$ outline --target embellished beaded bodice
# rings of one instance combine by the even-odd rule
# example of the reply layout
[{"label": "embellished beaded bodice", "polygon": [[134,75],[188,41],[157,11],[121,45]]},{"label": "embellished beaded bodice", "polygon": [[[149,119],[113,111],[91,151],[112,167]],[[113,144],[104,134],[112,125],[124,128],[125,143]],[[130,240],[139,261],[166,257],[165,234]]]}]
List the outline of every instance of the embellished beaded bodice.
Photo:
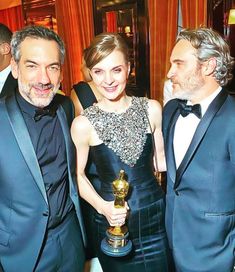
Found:
[{"label": "embellished beaded bodice", "polygon": [[148,122],[146,114],[148,107],[148,102],[147,98],[141,97],[132,97],[132,101],[130,107],[126,111],[122,113],[108,112],[101,110],[98,106],[94,105],[84,110],[83,115],[86,116],[91,123],[94,127],[96,132],[105,145],[112,149],[116,154],[116,155],[120,157],[121,161],[130,166],[134,166],[139,158],[142,152],[147,138]]}]

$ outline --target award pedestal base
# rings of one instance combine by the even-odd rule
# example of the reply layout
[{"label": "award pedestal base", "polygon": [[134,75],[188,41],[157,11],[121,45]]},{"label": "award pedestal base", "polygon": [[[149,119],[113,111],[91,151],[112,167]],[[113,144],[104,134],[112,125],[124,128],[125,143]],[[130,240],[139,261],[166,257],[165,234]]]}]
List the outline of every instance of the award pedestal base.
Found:
[{"label": "award pedestal base", "polygon": [[127,238],[129,234],[127,233],[123,236],[115,236],[109,233],[109,231],[106,231],[106,237],[102,240],[101,244],[101,248],[102,252],[109,256],[115,257],[119,257],[126,256],[131,251],[132,247],[132,242],[129,240],[128,242]]}]

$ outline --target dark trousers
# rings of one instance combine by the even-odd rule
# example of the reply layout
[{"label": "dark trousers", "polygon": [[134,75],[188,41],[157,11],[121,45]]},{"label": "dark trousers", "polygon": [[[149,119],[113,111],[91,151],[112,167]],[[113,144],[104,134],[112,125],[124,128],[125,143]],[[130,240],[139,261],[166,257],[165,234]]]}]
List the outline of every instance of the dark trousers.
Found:
[{"label": "dark trousers", "polygon": [[38,262],[34,271],[37,272],[82,272],[84,268],[85,255],[83,246],[81,233],[77,217],[75,212],[71,212],[66,218],[59,226],[54,229],[48,231],[45,241],[45,244],[43,248]]}]

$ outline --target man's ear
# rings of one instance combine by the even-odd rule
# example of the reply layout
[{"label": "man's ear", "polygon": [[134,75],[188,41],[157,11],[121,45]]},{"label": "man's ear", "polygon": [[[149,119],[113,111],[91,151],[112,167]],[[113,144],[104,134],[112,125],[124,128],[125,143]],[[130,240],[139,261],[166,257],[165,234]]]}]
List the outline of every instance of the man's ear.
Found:
[{"label": "man's ear", "polygon": [[11,69],[13,77],[16,79],[18,78],[18,65],[12,57],[11,60]]},{"label": "man's ear", "polygon": [[203,66],[204,72],[204,74],[207,76],[211,75],[215,72],[214,71],[216,68],[217,63],[215,58],[212,58],[208,59],[204,64],[204,68]]},{"label": "man's ear", "polygon": [[0,47],[0,51],[2,55],[6,55],[10,54],[11,50],[10,44],[9,44],[6,42],[5,42],[1,44]]}]

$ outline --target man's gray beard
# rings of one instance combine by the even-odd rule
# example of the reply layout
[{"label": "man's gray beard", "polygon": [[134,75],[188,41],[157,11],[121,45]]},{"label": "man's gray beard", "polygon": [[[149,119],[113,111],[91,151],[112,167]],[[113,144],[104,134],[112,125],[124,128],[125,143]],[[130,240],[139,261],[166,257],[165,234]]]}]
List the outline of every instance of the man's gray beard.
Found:
[{"label": "man's gray beard", "polygon": [[60,85],[59,83],[56,87],[55,85],[52,92],[51,92],[49,97],[47,97],[48,103],[40,103],[41,101],[45,102],[45,99],[43,98],[35,98],[31,99],[30,94],[30,92],[28,92],[32,86],[29,87],[29,85],[24,84],[23,85],[19,79],[18,82],[19,90],[22,90],[24,95],[26,95],[31,104],[37,107],[43,107],[41,108],[48,106],[51,102],[59,89]]},{"label": "man's gray beard", "polygon": [[193,94],[188,93],[190,92],[180,91],[175,92],[177,93],[173,93],[173,98],[184,100],[190,100],[192,95]]},{"label": "man's gray beard", "polygon": [[173,98],[175,98],[183,100],[190,100],[188,101],[194,100],[198,100],[200,98],[201,94],[200,90],[203,85],[204,84],[198,84],[194,89],[188,90],[179,90],[174,93],[173,91]]}]

